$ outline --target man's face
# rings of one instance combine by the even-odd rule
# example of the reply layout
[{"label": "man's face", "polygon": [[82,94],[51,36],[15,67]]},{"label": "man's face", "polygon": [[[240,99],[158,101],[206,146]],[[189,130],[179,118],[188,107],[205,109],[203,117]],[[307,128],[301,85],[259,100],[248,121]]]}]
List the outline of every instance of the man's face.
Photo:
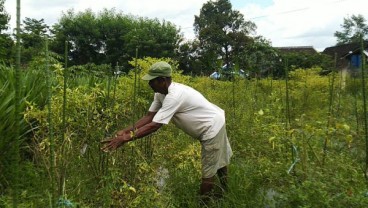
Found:
[{"label": "man's face", "polygon": [[152,88],[154,92],[163,94],[167,94],[167,90],[166,81],[164,77],[157,77],[157,78],[150,80],[149,83],[150,87]]}]

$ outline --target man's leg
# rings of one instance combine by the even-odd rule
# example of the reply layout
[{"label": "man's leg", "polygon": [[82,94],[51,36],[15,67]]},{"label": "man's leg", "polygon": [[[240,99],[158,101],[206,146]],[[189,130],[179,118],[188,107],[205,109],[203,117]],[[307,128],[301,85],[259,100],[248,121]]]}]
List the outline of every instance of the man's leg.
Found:
[{"label": "man's leg", "polygon": [[228,186],[227,185],[227,166],[226,166],[224,167],[223,167],[217,170],[217,174],[221,184],[223,190],[226,191],[227,191]]},{"label": "man's leg", "polygon": [[[202,178],[202,182],[200,188],[200,192],[201,196],[209,196],[214,188],[215,184],[214,185],[215,177],[214,175],[213,177],[209,178]],[[223,191],[226,191],[227,189],[227,166],[224,167],[217,170],[217,174],[221,184]]]},{"label": "man's leg", "polygon": [[210,192],[213,190],[214,186],[214,176],[210,178],[202,178],[202,182],[200,186],[200,195],[203,196],[209,196]]},{"label": "man's leg", "polygon": [[200,187],[200,194],[201,202],[199,202],[203,205],[209,205],[207,204],[211,201],[210,200],[214,187],[214,182],[215,176],[214,176],[210,178],[202,178],[202,181]]}]

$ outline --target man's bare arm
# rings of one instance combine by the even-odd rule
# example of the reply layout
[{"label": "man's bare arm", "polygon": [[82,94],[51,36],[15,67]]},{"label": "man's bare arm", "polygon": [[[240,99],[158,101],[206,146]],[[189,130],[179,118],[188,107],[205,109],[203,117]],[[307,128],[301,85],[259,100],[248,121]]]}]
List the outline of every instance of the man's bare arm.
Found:
[{"label": "man's bare arm", "polygon": [[147,114],[137,121],[134,125],[135,126],[130,126],[124,129],[117,132],[116,134],[118,135],[122,135],[130,132],[131,131],[135,131],[133,130],[138,129],[152,122],[153,118],[156,114],[158,112],[148,112]]}]

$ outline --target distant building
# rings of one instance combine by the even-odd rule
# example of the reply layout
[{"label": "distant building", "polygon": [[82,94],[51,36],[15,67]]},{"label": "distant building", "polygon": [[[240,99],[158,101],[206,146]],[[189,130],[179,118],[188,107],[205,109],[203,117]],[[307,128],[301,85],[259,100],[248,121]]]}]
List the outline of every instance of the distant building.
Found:
[{"label": "distant building", "polygon": [[292,46],[290,47],[273,47],[276,49],[280,51],[280,53],[285,53],[283,54],[292,53],[301,53],[312,54],[316,54],[318,53],[317,50],[314,49],[313,46]]},{"label": "distant building", "polygon": [[[336,58],[336,68],[340,70],[342,70],[357,71],[361,66],[361,47],[360,43],[348,43],[350,44],[346,44],[329,47],[325,49],[322,53],[330,56],[333,58],[337,57]],[[368,50],[368,41],[364,41],[364,53],[367,58]]]}]

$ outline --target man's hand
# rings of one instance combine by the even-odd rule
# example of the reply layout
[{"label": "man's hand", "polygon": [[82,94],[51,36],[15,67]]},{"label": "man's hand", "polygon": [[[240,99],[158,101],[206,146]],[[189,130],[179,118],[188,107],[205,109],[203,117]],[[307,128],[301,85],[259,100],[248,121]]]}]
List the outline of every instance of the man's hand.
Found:
[{"label": "man's hand", "polygon": [[103,141],[100,142],[104,144],[106,144],[100,149],[105,152],[106,152],[114,150],[121,146],[125,143],[130,141],[131,139],[129,134],[118,134],[113,137],[114,138],[109,138]]}]

